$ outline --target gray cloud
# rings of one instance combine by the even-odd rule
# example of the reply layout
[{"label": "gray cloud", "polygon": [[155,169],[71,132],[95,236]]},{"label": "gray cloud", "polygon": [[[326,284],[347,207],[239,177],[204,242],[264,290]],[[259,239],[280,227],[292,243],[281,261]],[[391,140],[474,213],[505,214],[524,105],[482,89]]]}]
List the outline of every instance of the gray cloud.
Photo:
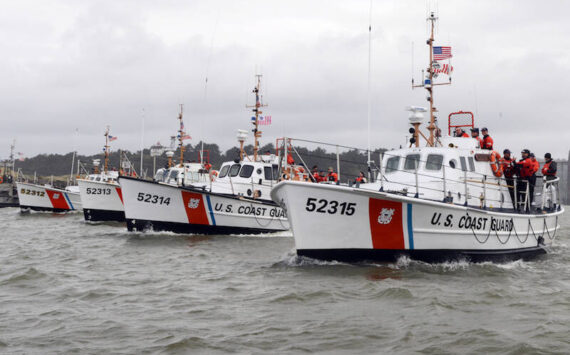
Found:
[{"label": "gray cloud", "polygon": [[[271,142],[281,135],[366,147],[368,39],[368,1],[344,2],[340,1],[240,2],[227,1],[197,2],[171,1],[98,1],[81,3],[61,0],[48,3],[6,2],[0,15],[0,45],[8,55],[0,56],[0,125],[0,156],[5,156],[12,137],[18,138],[18,150],[29,156],[44,152],[66,152],[75,148],[88,155],[100,151],[105,125],[110,124],[117,139],[115,147],[134,150],[140,147],[141,123],[144,108],[146,146],[159,140],[164,144],[177,128],[178,103],[185,103],[185,122],[195,142],[202,140],[219,143],[224,150],[234,145],[236,128],[249,128],[249,113],[244,107],[250,100],[256,68],[264,74],[266,112],[273,116],[273,125],[264,129],[264,142]],[[570,136],[570,124],[563,118],[568,95],[564,85],[570,73],[570,49],[565,44],[570,28],[564,16],[569,6],[566,2],[551,2],[549,6],[517,1],[494,2],[440,1],[437,43],[453,45],[453,85],[436,88],[435,98],[442,127],[450,111],[465,110],[476,112],[478,125],[489,127],[499,149],[528,147],[540,154],[550,150],[556,157],[566,158],[570,146],[562,138]],[[373,147],[396,147],[403,143],[408,130],[406,105],[427,105],[423,89],[410,90],[412,45],[414,41],[414,75],[417,81],[427,59],[425,2],[409,1],[374,2],[373,24],[372,127]],[[79,138],[73,138],[75,130],[79,128]]]}]

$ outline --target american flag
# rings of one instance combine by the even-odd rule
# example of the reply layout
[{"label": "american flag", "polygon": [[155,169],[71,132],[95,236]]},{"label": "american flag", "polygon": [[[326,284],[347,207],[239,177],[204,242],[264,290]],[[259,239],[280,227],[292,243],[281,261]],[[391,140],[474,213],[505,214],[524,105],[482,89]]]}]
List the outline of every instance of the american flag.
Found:
[{"label": "american flag", "polygon": [[181,133],[183,133],[181,137],[181,140],[184,140],[191,139],[191,136],[183,132]]},{"label": "american flag", "polygon": [[111,142],[117,139],[117,138],[118,137],[114,136],[109,135],[108,138],[109,136],[109,141]]},{"label": "american flag", "polygon": [[442,47],[440,46],[438,47],[433,47],[433,60],[442,60],[452,58],[451,50],[451,46],[446,47]]},{"label": "american flag", "polygon": [[23,161],[25,160],[24,155],[22,152],[19,152],[17,153],[19,157],[18,159],[19,161]]},{"label": "american flag", "polygon": [[448,64],[444,64],[439,68],[434,68],[434,73],[441,74],[445,74],[450,75],[453,71],[453,66],[452,66]]},{"label": "american flag", "polygon": [[260,116],[258,122],[261,125],[270,125],[271,123],[271,116]]}]

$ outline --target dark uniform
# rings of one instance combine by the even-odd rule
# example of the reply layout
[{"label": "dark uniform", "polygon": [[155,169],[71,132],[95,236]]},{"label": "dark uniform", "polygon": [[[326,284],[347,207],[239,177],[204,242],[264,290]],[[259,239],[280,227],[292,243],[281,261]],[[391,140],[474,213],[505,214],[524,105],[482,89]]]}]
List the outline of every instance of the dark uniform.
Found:
[{"label": "dark uniform", "polygon": [[506,183],[508,186],[509,194],[514,207],[515,202],[514,189],[514,179],[516,172],[515,160],[511,157],[511,153],[509,149],[505,149],[503,153],[504,155],[501,161],[502,170],[504,174]]},{"label": "dark uniform", "polygon": [[557,169],[557,165],[555,161],[552,160],[551,155],[550,153],[546,153],[545,156],[545,163],[542,169],[542,175],[546,177],[547,180],[552,180],[556,178]]}]

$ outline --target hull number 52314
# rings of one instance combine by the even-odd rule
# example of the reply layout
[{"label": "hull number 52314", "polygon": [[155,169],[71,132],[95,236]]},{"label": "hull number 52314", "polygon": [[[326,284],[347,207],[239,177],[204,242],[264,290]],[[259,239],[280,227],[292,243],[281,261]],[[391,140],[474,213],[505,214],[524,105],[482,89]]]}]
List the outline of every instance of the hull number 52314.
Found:
[{"label": "hull number 52314", "polygon": [[170,197],[166,197],[155,195],[150,194],[146,194],[141,192],[142,193],[138,193],[137,197],[137,201],[155,204],[166,205],[168,206],[170,203]]}]

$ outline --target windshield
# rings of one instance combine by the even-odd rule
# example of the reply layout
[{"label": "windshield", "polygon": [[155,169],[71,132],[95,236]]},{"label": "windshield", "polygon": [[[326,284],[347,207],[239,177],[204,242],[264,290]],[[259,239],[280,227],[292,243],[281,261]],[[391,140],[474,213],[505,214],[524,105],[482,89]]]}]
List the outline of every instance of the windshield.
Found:
[{"label": "windshield", "polygon": [[399,169],[399,165],[400,157],[398,156],[394,157],[392,157],[388,159],[386,164],[385,173],[389,173],[395,171],[396,171]]},{"label": "windshield", "polygon": [[237,176],[241,167],[241,165],[239,164],[235,164],[231,166],[229,174],[230,177],[233,177]]},{"label": "windshield", "polygon": [[441,169],[443,160],[443,156],[441,155],[431,154],[427,156],[426,166],[426,170],[428,170],[437,171]]},{"label": "windshield", "polygon": [[230,166],[228,165],[226,165],[222,167],[220,172],[219,174],[219,178],[223,178],[224,177],[228,174],[229,168]]},{"label": "windshield", "polygon": [[419,165],[420,155],[418,154],[411,154],[406,156],[404,167],[405,170],[415,170],[417,169]]},{"label": "windshield", "polygon": [[239,176],[243,178],[247,178],[251,177],[254,167],[251,165],[244,165],[242,168],[240,173]]}]

